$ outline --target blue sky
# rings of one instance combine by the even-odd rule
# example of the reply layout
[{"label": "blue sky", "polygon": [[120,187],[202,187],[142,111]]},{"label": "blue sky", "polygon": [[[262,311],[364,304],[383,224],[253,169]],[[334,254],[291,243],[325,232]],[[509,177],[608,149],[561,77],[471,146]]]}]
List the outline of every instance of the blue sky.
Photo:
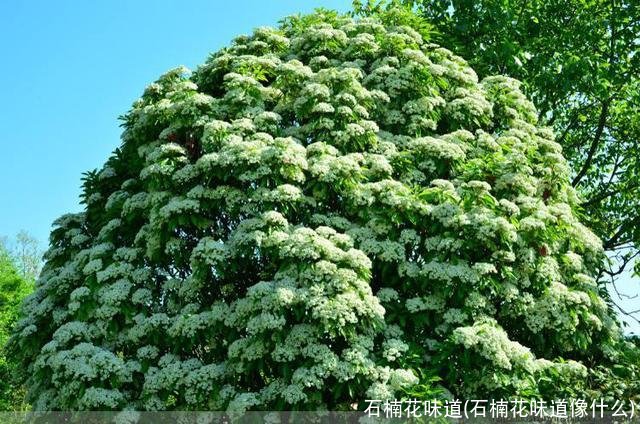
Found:
[{"label": "blue sky", "polygon": [[[208,54],[228,44],[235,36],[248,33],[255,27],[276,24],[281,17],[300,12],[308,12],[320,6],[346,11],[351,4],[351,0],[266,0],[207,1],[147,0],[45,1],[1,0],[0,5],[0,80],[3,84],[0,99],[0,235],[12,237],[21,229],[27,230],[45,246],[52,221],[62,214],[81,210],[78,200],[82,172],[101,166],[112,150],[119,145],[120,128],[117,117],[126,112],[145,87],[168,69],[181,65],[194,69]],[[626,276],[618,288],[627,293],[638,293],[638,283]],[[640,299],[621,302],[630,310],[640,308]],[[640,333],[640,326],[634,324],[633,330]]]}]

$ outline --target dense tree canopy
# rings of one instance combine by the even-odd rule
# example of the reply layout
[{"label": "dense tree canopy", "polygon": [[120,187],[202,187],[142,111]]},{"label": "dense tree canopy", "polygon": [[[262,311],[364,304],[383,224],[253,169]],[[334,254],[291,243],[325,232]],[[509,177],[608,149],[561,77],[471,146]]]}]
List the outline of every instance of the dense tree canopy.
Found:
[{"label": "dense tree canopy", "polygon": [[13,353],[23,362],[30,400],[36,409],[343,409],[366,399],[433,396],[432,376],[439,376],[444,387],[460,398],[628,395],[638,392],[607,371],[612,364],[623,364],[626,380],[633,382],[635,367],[624,362],[631,353],[594,280],[603,254],[602,243],[573,213],[579,201],[569,179],[570,170],[551,129],[539,125],[536,110],[520,91],[519,81],[498,75],[479,79],[463,59],[430,42],[428,27],[412,14],[394,8],[373,17],[355,19],[329,11],[285,19],[279,28],[261,28],[211,56],[193,75],[183,68],[170,71],[150,86],[124,117],[123,143],[101,169],[87,174],[84,186],[85,211],[56,220],[42,275],[12,339]]},{"label": "dense tree canopy", "polygon": [[615,277],[638,256],[640,245],[640,135],[640,2],[636,0],[541,0],[521,1],[499,0],[420,0],[405,2],[420,6],[420,13],[429,19],[438,33],[438,42],[465,58],[481,77],[498,74],[508,75],[524,82],[523,91],[531,97],[539,110],[541,123],[552,126],[572,169],[571,179],[581,196],[580,205],[583,218],[602,240],[605,248],[616,261],[610,266],[602,266],[600,279]]}]

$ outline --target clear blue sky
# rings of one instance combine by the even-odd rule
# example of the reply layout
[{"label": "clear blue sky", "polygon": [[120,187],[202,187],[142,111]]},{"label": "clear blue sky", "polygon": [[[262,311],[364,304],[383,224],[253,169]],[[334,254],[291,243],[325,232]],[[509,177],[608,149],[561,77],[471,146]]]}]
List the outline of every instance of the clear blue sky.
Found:
[{"label": "clear blue sky", "polygon": [[[300,12],[308,12],[320,6],[346,11],[352,0],[193,0],[186,2],[174,0],[113,0],[77,1],[61,0],[47,1],[1,0],[0,5],[0,79],[2,83],[0,110],[0,236],[12,236],[24,228],[46,246],[52,221],[62,214],[81,210],[78,200],[82,172],[101,166],[111,151],[119,145],[120,128],[117,117],[126,111],[147,85],[168,69],[181,65],[194,69],[208,54],[228,44],[235,36],[248,33],[255,27],[276,24],[281,17]],[[627,276],[620,284],[621,291],[636,294],[638,283]],[[640,308],[640,300],[622,302],[627,309]],[[634,324],[633,330],[640,333],[640,326]]]}]

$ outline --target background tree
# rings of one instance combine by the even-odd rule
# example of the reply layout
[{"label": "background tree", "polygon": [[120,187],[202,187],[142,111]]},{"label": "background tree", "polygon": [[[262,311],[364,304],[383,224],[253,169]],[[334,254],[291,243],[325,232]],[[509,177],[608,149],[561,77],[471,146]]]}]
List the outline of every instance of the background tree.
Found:
[{"label": "background tree", "polygon": [[[636,348],[625,341],[594,280],[603,254],[602,243],[574,214],[579,202],[569,179],[570,171],[551,130],[539,124],[535,108],[521,92],[519,81],[500,75],[480,79],[464,60],[430,41],[429,24],[405,9],[393,8],[358,20],[329,10],[285,19],[278,28],[261,28],[214,54],[192,74],[183,68],[172,70],[150,85],[123,118],[122,144],[99,170],[85,174],[83,191],[84,211],[57,219],[41,277],[10,342],[11,351],[21,362],[29,400],[36,409],[346,409],[363,400],[405,396],[431,399],[434,377],[459,398],[516,397],[536,398],[638,396]],[[617,366],[625,375],[608,371]]]},{"label": "background tree", "polygon": [[25,401],[25,390],[18,377],[18,361],[6,352],[6,345],[13,326],[18,319],[22,301],[29,294],[33,291],[35,281],[42,265],[42,254],[38,241],[27,232],[22,230],[11,240],[7,237],[0,237],[0,411],[25,410],[29,406]]},{"label": "background tree", "polygon": [[[581,194],[581,217],[600,237],[613,262],[602,267],[599,278],[613,281],[640,253],[640,54],[640,2],[636,0],[423,0],[396,2],[415,5],[434,27],[437,41],[466,59],[481,77],[498,74],[508,75],[523,81],[523,91],[531,97],[538,110],[542,124],[552,126],[572,169],[572,184]],[[376,1],[363,6],[358,2],[361,9],[375,10]]]},{"label": "background tree", "polygon": [[26,408],[24,387],[16,380],[16,373],[17,361],[11,355],[7,355],[5,351],[5,345],[8,339],[12,327],[18,319],[21,302],[33,289],[33,281],[25,278],[17,270],[6,248],[0,243],[0,344],[1,348],[0,355],[0,411],[22,410]]},{"label": "background tree", "polygon": [[15,237],[11,239],[5,236],[0,238],[0,245],[4,251],[10,258],[16,268],[17,272],[25,279],[35,281],[39,275],[43,264],[43,251],[38,240],[26,231],[22,230],[17,233]]}]

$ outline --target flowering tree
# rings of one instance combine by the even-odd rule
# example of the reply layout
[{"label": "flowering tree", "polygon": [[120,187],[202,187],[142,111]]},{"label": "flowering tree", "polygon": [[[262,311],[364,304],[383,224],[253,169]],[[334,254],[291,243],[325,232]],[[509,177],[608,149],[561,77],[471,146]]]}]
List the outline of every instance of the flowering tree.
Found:
[{"label": "flowering tree", "polygon": [[602,256],[602,244],[571,212],[577,201],[565,160],[549,129],[537,126],[537,112],[512,79],[492,76],[480,81],[462,59],[430,42],[421,20],[396,8],[376,16],[357,20],[329,11],[285,19],[278,29],[262,28],[214,54],[191,75],[185,68],[169,71],[147,89],[124,119],[123,142],[100,171],[87,173],[84,186],[85,211],[58,219],[41,277],[12,339],[13,352],[23,361],[30,400],[36,409],[342,409],[366,399],[432,396],[434,375],[457,397],[518,396],[550,397],[599,390],[588,376],[594,367],[615,362],[624,346],[616,320],[599,294],[592,275]]}]

